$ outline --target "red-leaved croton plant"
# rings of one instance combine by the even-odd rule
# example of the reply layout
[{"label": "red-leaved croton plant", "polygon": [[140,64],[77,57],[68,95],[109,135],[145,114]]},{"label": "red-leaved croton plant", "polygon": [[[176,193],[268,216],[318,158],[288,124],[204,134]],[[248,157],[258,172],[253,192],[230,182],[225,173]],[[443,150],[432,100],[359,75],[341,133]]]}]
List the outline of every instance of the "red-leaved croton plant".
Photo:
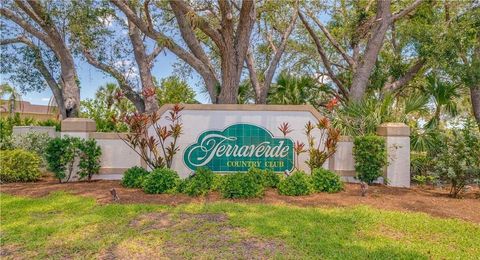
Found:
[{"label": "red-leaved croton plant", "polygon": [[[182,132],[181,114],[180,113],[184,108],[177,104],[172,107],[166,118],[168,125],[160,125],[161,115],[155,112],[149,114],[143,113],[135,113],[124,116],[124,121],[128,126],[130,131],[123,140],[128,145],[145,161],[149,168],[153,169],[158,168],[171,167],[175,155],[179,150],[177,143],[178,138],[181,136]],[[154,134],[150,134],[148,130],[152,126],[154,130]]]},{"label": "red-leaved croton plant", "polygon": [[[304,143],[297,140],[294,145],[294,149],[296,156],[295,168],[298,169],[298,159],[299,155],[305,152],[309,152],[309,158],[306,162],[309,166],[311,170],[322,167],[326,160],[332,156],[335,152],[337,143],[340,135],[338,130],[332,127],[328,118],[324,117],[315,124],[309,121],[305,126],[305,133],[307,137],[308,145],[308,149]],[[285,138],[288,133],[293,132],[289,125],[290,124],[283,122],[278,128],[283,134]],[[315,136],[313,130],[318,128],[320,132],[319,136]]]}]

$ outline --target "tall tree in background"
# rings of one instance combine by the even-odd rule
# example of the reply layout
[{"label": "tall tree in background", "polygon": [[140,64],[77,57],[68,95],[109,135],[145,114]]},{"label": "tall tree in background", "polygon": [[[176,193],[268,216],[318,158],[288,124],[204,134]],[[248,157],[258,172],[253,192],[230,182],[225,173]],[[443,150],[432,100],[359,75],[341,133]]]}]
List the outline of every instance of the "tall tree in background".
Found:
[{"label": "tall tree in background", "polygon": [[[368,1],[365,5],[360,2],[351,2],[341,1],[333,20],[339,24],[345,24],[347,32],[342,39],[338,39],[320,20],[315,14],[301,9],[299,15],[302,22],[314,42],[328,76],[335,84],[341,97],[345,100],[359,101],[364,97],[371,76],[376,64],[388,30],[399,20],[412,12],[421,4],[423,0],[416,0],[398,12],[392,13],[391,0],[376,0],[376,6],[373,6],[373,1]],[[404,75],[393,81],[386,83],[384,88],[393,91],[405,85],[418,73],[425,63],[424,59],[419,59],[411,65]],[[309,16],[320,29],[324,37],[335,52],[334,57],[339,57],[340,63],[332,60],[322,36],[313,29],[304,12]],[[335,16],[344,16],[339,21]],[[355,10],[349,10],[349,6]]]},{"label": "tall tree in background", "polygon": [[[292,4],[291,1],[274,1],[265,4],[262,8],[262,12],[258,12],[257,27],[259,31],[260,40],[255,45],[253,39],[247,55],[246,62],[249,73],[251,83],[255,93],[255,103],[260,104],[265,104],[267,100],[267,95],[271,85],[274,76],[278,66],[287,46],[287,42],[293,30],[294,30],[298,15],[298,2],[293,2],[293,9],[288,6]],[[258,47],[255,53],[254,46]],[[280,36],[274,37],[275,33]],[[255,57],[258,57],[257,63]],[[279,28],[283,28],[282,32]]]},{"label": "tall tree in background", "polygon": [[[187,48],[182,47],[174,38],[168,36],[160,30],[155,28],[150,15],[150,0],[144,0],[141,17],[135,11],[135,6],[126,0],[110,0],[113,4],[119,8],[144,34],[160,43],[200,74],[204,81],[212,103],[236,103],[238,90],[244,63],[250,42],[250,37],[256,18],[255,1],[246,0],[237,5],[235,1],[226,1],[220,0],[215,4],[211,2],[200,2],[193,4],[188,3],[182,0],[171,0],[167,2],[175,18],[181,36]],[[204,44],[207,38],[212,44],[220,60],[220,71],[216,70],[211,61],[214,57],[207,55]]]},{"label": "tall tree in background", "polygon": [[[152,112],[158,110],[158,105],[155,96],[155,87],[152,74],[152,69],[155,59],[164,48],[152,42],[154,46],[151,51],[147,50],[145,37],[137,27],[129,20],[125,21],[116,15],[114,10],[107,4],[103,2],[86,2],[78,3],[74,2],[75,9],[70,22],[72,23],[71,27],[74,38],[77,42],[78,47],[88,63],[100,70],[116,79],[123,93],[134,105],[139,112]],[[137,91],[137,85],[140,85],[140,91]],[[136,72],[138,69],[138,81]],[[127,35],[123,35],[125,31]]]},{"label": "tall tree in background", "polygon": [[[65,28],[65,9],[68,3],[56,4],[52,2],[47,2],[16,0],[13,3],[9,1],[2,3],[0,10],[0,14],[11,23],[15,24],[18,28],[9,27],[8,34],[2,33],[2,38],[0,43],[3,45],[12,44],[21,44],[26,45],[31,56],[33,56],[33,65],[41,75],[52,91],[57,103],[60,113],[63,118],[78,116],[80,103],[80,93],[78,80],[73,56],[68,41]],[[49,59],[57,61],[59,69],[57,78],[54,70],[49,69],[45,61],[45,56],[53,54],[54,57]],[[10,35],[15,31],[16,35]],[[4,38],[11,36],[11,38]]]}]

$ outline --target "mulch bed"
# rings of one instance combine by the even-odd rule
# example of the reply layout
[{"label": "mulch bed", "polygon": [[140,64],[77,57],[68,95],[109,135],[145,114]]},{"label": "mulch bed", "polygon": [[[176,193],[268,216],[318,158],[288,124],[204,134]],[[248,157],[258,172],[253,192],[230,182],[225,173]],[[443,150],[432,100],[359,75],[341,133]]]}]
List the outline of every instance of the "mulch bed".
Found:
[{"label": "mulch bed", "polygon": [[[445,218],[457,218],[473,222],[480,223],[480,192],[479,188],[473,188],[460,199],[449,198],[447,190],[415,187],[411,189],[388,187],[382,185],[370,186],[366,197],[360,197],[360,186],[356,184],[346,184],[344,191],[335,194],[319,193],[307,196],[293,197],[279,195],[276,190],[267,190],[263,198],[235,200],[240,202],[251,203],[285,204],[310,207],[343,207],[359,205],[367,205],[381,209],[406,211],[423,212],[435,216]],[[194,198],[181,194],[171,195],[165,194],[155,195],[145,194],[142,190],[122,188],[119,181],[100,180],[89,182],[80,182],[61,184],[55,180],[47,178],[35,183],[13,183],[0,185],[0,191],[8,194],[33,197],[42,197],[54,191],[66,191],[77,195],[94,197],[100,204],[113,203],[148,203],[174,206],[185,203],[205,203],[219,201],[233,201],[222,199],[218,192],[212,192],[204,197]],[[118,202],[113,202],[110,193],[111,188],[115,188],[120,198]]]}]

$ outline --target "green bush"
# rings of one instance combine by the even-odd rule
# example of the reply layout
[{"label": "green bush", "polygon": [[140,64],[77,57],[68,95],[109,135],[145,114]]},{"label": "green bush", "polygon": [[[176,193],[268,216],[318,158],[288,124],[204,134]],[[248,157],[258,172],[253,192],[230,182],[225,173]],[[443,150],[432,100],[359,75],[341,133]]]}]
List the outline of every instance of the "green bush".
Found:
[{"label": "green bush", "polygon": [[41,160],[37,154],[27,151],[19,149],[14,149],[16,150],[0,151],[0,182],[23,182],[36,181],[40,176],[40,172],[39,168]]},{"label": "green bush", "polygon": [[135,167],[129,168],[124,174],[121,181],[122,186],[129,188],[141,188],[144,178],[148,175],[148,171],[143,168],[136,166]]},{"label": "green bush", "polygon": [[343,187],[343,184],[339,176],[335,173],[331,171],[322,168],[318,168],[313,170],[311,177],[313,186],[316,191],[321,192],[326,192],[333,193],[341,191]]},{"label": "green bush", "polygon": [[63,181],[68,182],[74,172],[75,160],[79,153],[78,144],[81,140],[77,137],[71,137],[67,136],[63,138],[58,137],[50,140],[46,148],[46,154],[47,168],[54,173],[54,176],[61,182]]},{"label": "green bush", "polygon": [[297,171],[280,182],[278,187],[279,193],[283,195],[294,196],[306,195],[311,194],[314,190],[313,186],[311,182],[311,177],[305,173],[301,171]]},{"label": "green bush", "polygon": [[239,172],[238,173],[230,174],[225,176],[221,188],[221,193],[224,198],[244,198],[259,197],[263,195],[264,189],[263,176],[258,174],[258,172],[249,172],[245,173]]},{"label": "green bush", "polygon": [[480,134],[472,121],[467,121],[462,130],[454,130],[443,138],[442,150],[441,148],[432,159],[434,167],[432,175],[442,181],[451,185],[450,194],[451,196],[456,197],[464,191],[465,186],[473,183],[480,178]]},{"label": "green bush", "polygon": [[273,170],[269,169],[261,170],[263,169],[254,168],[250,168],[248,172],[253,175],[257,178],[259,182],[263,183],[263,186],[266,187],[276,188],[278,185],[280,181],[280,175],[274,172]]},{"label": "green bush", "polygon": [[355,138],[354,143],[353,153],[355,161],[355,169],[357,174],[356,178],[369,184],[373,183],[379,177],[383,176],[383,168],[387,163],[387,159],[386,144],[384,138],[377,136],[361,136]]},{"label": "green bush", "polygon": [[215,174],[213,179],[212,184],[211,190],[214,191],[220,191],[222,186],[223,186],[223,183],[226,178],[226,176],[225,175]]},{"label": "green bush", "polygon": [[29,151],[34,152],[41,157],[45,155],[45,151],[49,141],[51,139],[47,133],[41,133],[32,132],[24,134],[12,136],[12,144],[14,149],[23,149]]},{"label": "green bush", "polygon": [[[80,179],[86,178],[90,180],[93,174],[98,174],[100,167],[101,148],[99,147],[94,139],[82,139],[75,137],[66,136],[62,138],[58,137],[49,141],[45,150],[45,156],[48,169],[53,172],[55,177],[61,182],[63,181],[68,182],[73,174],[78,173]],[[75,173],[77,162],[79,171]]]},{"label": "green bush", "polygon": [[177,173],[170,169],[164,168],[159,169],[155,169],[145,177],[143,181],[142,186],[144,192],[149,194],[153,194],[172,193],[176,191],[176,186],[180,183],[180,179]]},{"label": "green bush", "polygon": [[81,140],[78,145],[79,145],[80,155],[79,168],[79,172],[78,172],[80,179],[87,178],[88,181],[90,181],[93,175],[99,173],[100,165],[100,159],[102,152],[95,139],[89,139],[85,140]]},{"label": "green bush", "polygon": [[179,190],[180,192],[185,193],[190,196],[202,196],[208,193],[212,187],[213,182],[215,174],[209,169],[205,168],[198,168],[194,174],[183,181]]}]

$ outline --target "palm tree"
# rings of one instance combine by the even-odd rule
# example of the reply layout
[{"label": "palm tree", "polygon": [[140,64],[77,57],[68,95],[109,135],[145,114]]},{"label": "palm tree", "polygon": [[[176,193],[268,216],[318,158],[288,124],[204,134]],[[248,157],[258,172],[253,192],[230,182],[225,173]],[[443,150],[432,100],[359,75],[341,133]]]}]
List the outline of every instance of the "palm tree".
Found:
[{"label": "palm tree", "polygon": [[424,89],[425,94],[429,95],[434,106],[434,112],[433,116],[426,125],[428,128],[437,127],[440,121],[441,113],[451,116],[456,116],[458,112],[456,101],[457,98],[460,97],[459,88],[455,85],[447,81],[443,81],[438,77],[434,74],[430,74],[427,78],[427,84]]},{"label": "palm tree", "polygon": [[320,105],[321,94],[326,92],[322,85],[313,78],[307,76],[303,76],[299,77],[289,74],[285,72],[281,72],[277,78],[276,83],[272,86],[267,98],[267,103],[272,104],[310,104],[316,107]]},{"label": "palm tree", "polygon": [[23,109],[22,99],[21,96],[15,88],[6,83],[0,85],[0,96],[1,98],[0,102],[3,103],[4,101],[4,96],[8,96],[6,99],[8,106],[8,111],[12,117],[16,109],[16,104],[20,104],[19,105],[20,110],[24,110]]}]

